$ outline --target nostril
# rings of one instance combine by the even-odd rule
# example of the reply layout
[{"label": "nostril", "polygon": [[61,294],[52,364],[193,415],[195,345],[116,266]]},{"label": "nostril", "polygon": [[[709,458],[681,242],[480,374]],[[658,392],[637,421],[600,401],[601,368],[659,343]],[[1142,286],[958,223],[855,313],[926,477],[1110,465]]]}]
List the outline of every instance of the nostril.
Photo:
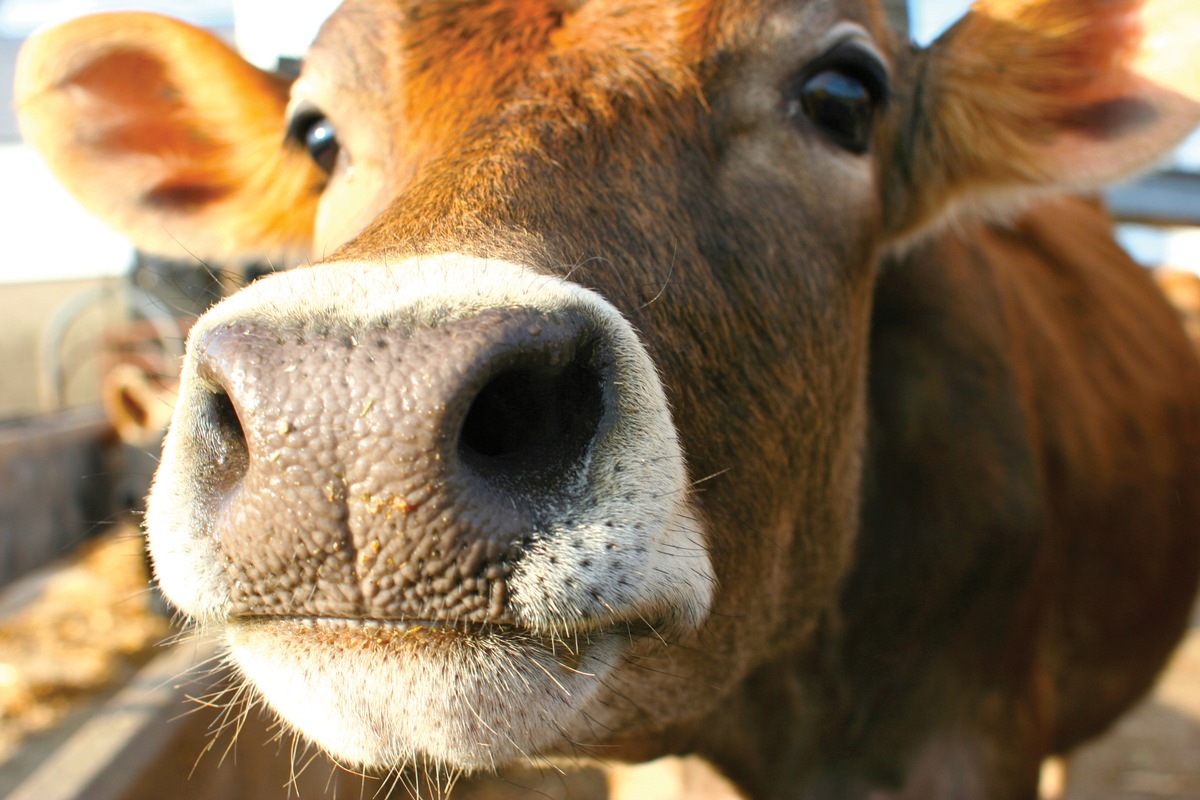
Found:
[{"label": "nostril", "polygon": [[255,404],[255,384],[270,376],[270,372],[260,369],[261,355],[265,346],[278,345],[277,338],[266,336],[252,326],[226,326],[206,332],[195,344],[193,351],[198,379],[192,386],[193,413],[187,414],[196,450],[203,453],[213,472],[211,477],[228,490],[243,480],[250,468],[251,441],[257,437],[245,425],[252,420],[244,419],[241,409],[246,403]]},{"label": "nostril", "polygon": [[235,406],[229,394],[219,389],[207,395],[202,412],[206,430],[207,448],[211,451],[213,464],[218,469],[220,482],[227,486],[242,480],[248,468],[249,450],[245,432]]},{"label": "nostril", "polygon": [[523,475],[545,480],[570,474],[583,460],[600,426],[604,410],[603,379],[594,364],[595,348],[585,347],[578,350],[568,363],[557,365],[537,363],[537,356],[529,356],[493,375],[475,397],[465,418],[459,437],[460,456],[473,471],[485,478],[518,479]]}]

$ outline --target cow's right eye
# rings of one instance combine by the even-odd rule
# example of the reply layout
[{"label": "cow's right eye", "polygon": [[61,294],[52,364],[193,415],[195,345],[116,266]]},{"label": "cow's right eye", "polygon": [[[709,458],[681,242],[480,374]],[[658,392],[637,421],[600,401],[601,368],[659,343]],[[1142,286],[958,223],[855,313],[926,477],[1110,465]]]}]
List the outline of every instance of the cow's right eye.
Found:
[{"label": "cow's right eye", "polygon": [[333,124],[319,111],[312,110],[299,113],[294,116],[288,127],[288,139],[305,148],[315,163],[327,174],[331,174],[336,164],[339,151],[339,145]]},{"label": "cow's right eye", "polygon": [[847,151],[858,154],[865,153],[869,148],[877,109],[887,99],[887,75],[885,69],[874,56],[854,45],[844,45],[835,49],[809,67],[792,86],[786,112],[793,119],[805,118],[830,140]]}]

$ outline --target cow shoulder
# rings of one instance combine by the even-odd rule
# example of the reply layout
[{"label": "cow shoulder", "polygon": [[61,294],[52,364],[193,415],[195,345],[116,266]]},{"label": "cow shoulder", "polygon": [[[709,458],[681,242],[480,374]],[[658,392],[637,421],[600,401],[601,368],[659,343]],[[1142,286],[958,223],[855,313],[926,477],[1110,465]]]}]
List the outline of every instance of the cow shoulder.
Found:
[{"label": "cow shoulder", "polygon": [[[1191,560],[1173,558],[1200,508],[1200,492],[1180,479],[1200,468],[1199,361],[1152,278],[1114,243],[1107,213],[1093,201],[1067,197],[1044,200],[1012,224],[978,224],[944,233],[888,261],[877,284],[871,339],[868,450],[857,557],[841,598],[846,634],[837,678],[855,686],[849,707],[838,709],[842,748],[885,772],[913,754],[914,730],[943,730],[954,724],[954,704],[930,705],[922,699],[949,686],[966,699],[988,685],[1023,689],[1044,681],[1042,707],[1073,710],[1058,722],[1066,745],[1095,733],[1112,708],[1126,704],[1158,667],[1157,655],[1183,624],[1178,614],[1154,613],[1155,608],[1185,609]],[[1066,665],[1110,676],[1103,697],[1089,681],[1090,698],[1071,697],[1071,682],[1060,679]],[[1132,622],[1121,634],[1146,645],[1134,651],[1110,646],[1115,628],[1080,624],[1096,618]],[[1115,581],[1127,564],[1153,565],[1160,573],[1147,583],[1143,574]],[[1032,639],[1058,642],[1035,661]],[[877,722],[867,731],[853,726],[866,713]],[[855,751],[856,736],[870,737],[871,750]]]}]

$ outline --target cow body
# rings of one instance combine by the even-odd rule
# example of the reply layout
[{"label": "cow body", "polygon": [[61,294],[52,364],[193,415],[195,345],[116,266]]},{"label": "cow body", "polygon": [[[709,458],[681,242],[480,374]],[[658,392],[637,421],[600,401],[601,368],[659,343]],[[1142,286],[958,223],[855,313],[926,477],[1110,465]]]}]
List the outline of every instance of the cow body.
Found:
[{"label": "cow body", "polygon": [[[859,562],[841,599],[850,627],[847,672],[856,676],[858,717],[873,719],[867,738],[888,743],[882,753],[905,752],[919,723],[954,710],[924,699],[952,688],[978,693],[968,706],[986,710],[989,725],[1007,741],[1033,742],[1048,734],[1046,714],[1054,717],[1050,748],[1059,752],[1103,730],[1113,709],[1128,706],[1157,668],[1149,653],[1164,652],[1187,620],[1194,562],[1165,554],[1147,560],[1145,548],[1161,546],[1182,554],[1191,548],[1185,496],[1170,501],[1150,476],[1171,473],[1192,457],[1187,445],[1160,450],[1147,444],[1168,431],[1192,430],[1194,379],[1184,341],[1145,272],[1127,261],[1112,242],[1107,218],[1093,203],[1061,199],[1043,206],[1009,228],[981,230],[969,237],[946,236],[887,269],[878,285],[872,336],[871,391],[873,421]],[[1159,398],[1148,405],[1175,409],[1156,421],[1145,414],[1145,399],[1112,388],[1135,384]],[[1012,748],[991,757],[1018,760],[1029,757]],[[988,689],[964,677],[984,675],[997,682]],[[1119,455],[1126,448],[1143,454],[1134,464]],[[1007,684],[1006,699],[983,699]],[[1165,519],[1150,509],[1171,509]]]},{"label": "cow body", "polygon": [[[1098,733],[1146,690],[1183,630],[1200,569],[1200,368],[1171,308],[1115,244],[1104,212],[1084,199],[1039,199],[1014,223],[1013,194],[1095,186],[1145,164],[1197,120],[1198,66],[1163,62],[1160,33],[1182,30],[1168,3],[986,2],[926,54],[891,40],[874,5],[854,2],[705,3],[356,1],[330,19],[291,90],[189,29],[154,17],[100,18],[42,36],[26,55],[17,91],[26,129],[79,194],[151,247],[183,243],[201,255],[308,253],[316,265],[263,279],[210,311],[193,329],[178,402],[147,516],[151,549],[161,586],[183,612],[220,632],[242,672],[288,722],[342,760],[389,769],[474,770],[545,758],[649,759],[668,754],[702,754],[752,797],[1033,797],[1040,761]],[[120,202],[102,176],[121,163]],[[178,67],[162,55],[183,48],[194,57]],[[238,94],[233,111],[212,87]]]}]

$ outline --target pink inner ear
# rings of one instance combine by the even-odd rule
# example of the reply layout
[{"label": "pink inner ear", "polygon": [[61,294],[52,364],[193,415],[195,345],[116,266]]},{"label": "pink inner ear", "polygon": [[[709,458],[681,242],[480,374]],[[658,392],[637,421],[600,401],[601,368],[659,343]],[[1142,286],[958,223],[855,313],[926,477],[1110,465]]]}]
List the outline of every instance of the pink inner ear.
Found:
[{"label": "pink inner ear", "polygon": [[1157,122],[1160,115],[1152,103],[1135,96],[1128,96],[1099,101],[1093,104],[1067,110],[1060,119],[1061,125],[1076,134],[1097,140],[1115,139],[1132,134],[1139,128],[1149,127]]},{"label": "pink inner ear", "polygon": [[210,204],[228,198],[233,192],[230,187],[220,185],[210,180],[200,179],[188,180],[185,176],[160,183],[144,195],[141,200],[144,204],[166,211],[188,212],[200,209]]},{"label": "pink inner ear", "polygon": [[163,62],[146,52],[132,49],[116,49],[92,60],[62,80],[61,84],[81,107],[80,127],[76,134],[80,140],[113,154],[141,154],[161,156],[193,163],[211,157],[216,143],[191,124],[190,113]]},{"label": "pink inner ear", "polygon": [[89,60],[86,64],[61,79],[61,86],[72,85],[77,86],[112,104],[125,107],[139,105],[172,95],[174,91],[167,80],[164,66],[161,61],[145,51],[120,46]]}]

